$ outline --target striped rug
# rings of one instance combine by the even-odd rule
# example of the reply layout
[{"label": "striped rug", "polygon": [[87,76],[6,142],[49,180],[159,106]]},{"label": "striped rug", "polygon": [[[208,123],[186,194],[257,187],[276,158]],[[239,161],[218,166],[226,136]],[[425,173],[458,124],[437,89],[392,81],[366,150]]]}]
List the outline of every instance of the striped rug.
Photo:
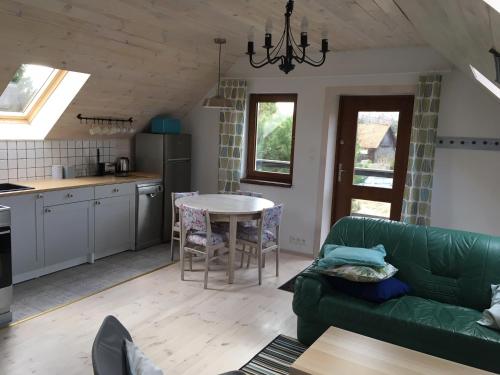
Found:
[{"label": "striped rug", "polygon": [[251,375],[274,375],[276,374],[285,375],[289,374],[289,369],[291,364],[308,348],[297,340],[283,335],[279,335],[244,366],[240,369],[243,373]]}]

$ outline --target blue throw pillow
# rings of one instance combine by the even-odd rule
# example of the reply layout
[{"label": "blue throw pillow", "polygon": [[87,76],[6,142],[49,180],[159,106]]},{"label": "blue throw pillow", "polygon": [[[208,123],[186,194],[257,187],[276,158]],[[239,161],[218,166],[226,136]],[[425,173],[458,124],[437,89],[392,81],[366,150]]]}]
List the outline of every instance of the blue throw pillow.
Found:
[{"label": "blue throw pillow", "polygon": [[324,257],[319,260],[317,268],[324,269],[345,265],[353,265],[377,267],[384,267],[386,264],[385,260],[386,252],[384,246],[380,244],[370,249],[364,248],[327,244],[324,248]]},{"label": "blue throw pillow", "polygon": [[338,277],[330,277],[329,279],[330,283],[334,289],[351,296],[366,300],[372,302],[379,303],[408,294],[410,291],[410,287],[405,283],[394,277],[375,283],[352,282]]}]

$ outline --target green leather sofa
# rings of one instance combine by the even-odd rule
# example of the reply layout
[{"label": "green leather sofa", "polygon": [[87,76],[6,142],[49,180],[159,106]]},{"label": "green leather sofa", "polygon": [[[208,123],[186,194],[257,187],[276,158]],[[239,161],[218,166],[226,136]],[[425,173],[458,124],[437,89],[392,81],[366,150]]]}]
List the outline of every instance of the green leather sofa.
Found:
[{"label": "green leather sofa", "polygon": [[372,247],[382,242],[388,254],[385,259],[400,270],[395,276],[412,287],[412,294],[377,304],[348,296],[332,289],[329,284],[328,277],[306,270],[299,275],[295,283],[293,308],[298,317],[298,339],[309,346],[330,326],[334,326],[443,358],[491,371],[500,372],[500,332],[476,324],[483,309],[490,307],[491,299],[490,284],[500,284],[500,238],[481,234],[438,228],[409,225],[393,221],[363,218],[347,217],[337,221],[324,243],[363,247]]}]

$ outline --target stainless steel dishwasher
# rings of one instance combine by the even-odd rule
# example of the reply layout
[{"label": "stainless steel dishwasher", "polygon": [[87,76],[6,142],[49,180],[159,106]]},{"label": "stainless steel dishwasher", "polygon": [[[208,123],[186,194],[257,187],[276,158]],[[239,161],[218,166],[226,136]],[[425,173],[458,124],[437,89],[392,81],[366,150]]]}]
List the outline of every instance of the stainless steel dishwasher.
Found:
[{"label": "stainless steel dishwasher", "polygon": [[162,242],[163,216],[163,185],[160,183],[149,183],[145,184],[137,184],[136,205],[136,250],[143,249],[158,244]]}]

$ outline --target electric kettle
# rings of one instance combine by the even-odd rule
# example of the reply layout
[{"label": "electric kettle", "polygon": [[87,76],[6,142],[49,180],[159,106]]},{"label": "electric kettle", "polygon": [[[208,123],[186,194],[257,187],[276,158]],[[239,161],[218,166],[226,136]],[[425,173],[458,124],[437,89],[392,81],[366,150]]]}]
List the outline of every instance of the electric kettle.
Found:
[{"label": "electric kettle", "polygon": [[128,158],[126,157],[120,157],[116,159],[115,170],[115,175],[121,177],[126,177],[130,171],[130,162]]}]

